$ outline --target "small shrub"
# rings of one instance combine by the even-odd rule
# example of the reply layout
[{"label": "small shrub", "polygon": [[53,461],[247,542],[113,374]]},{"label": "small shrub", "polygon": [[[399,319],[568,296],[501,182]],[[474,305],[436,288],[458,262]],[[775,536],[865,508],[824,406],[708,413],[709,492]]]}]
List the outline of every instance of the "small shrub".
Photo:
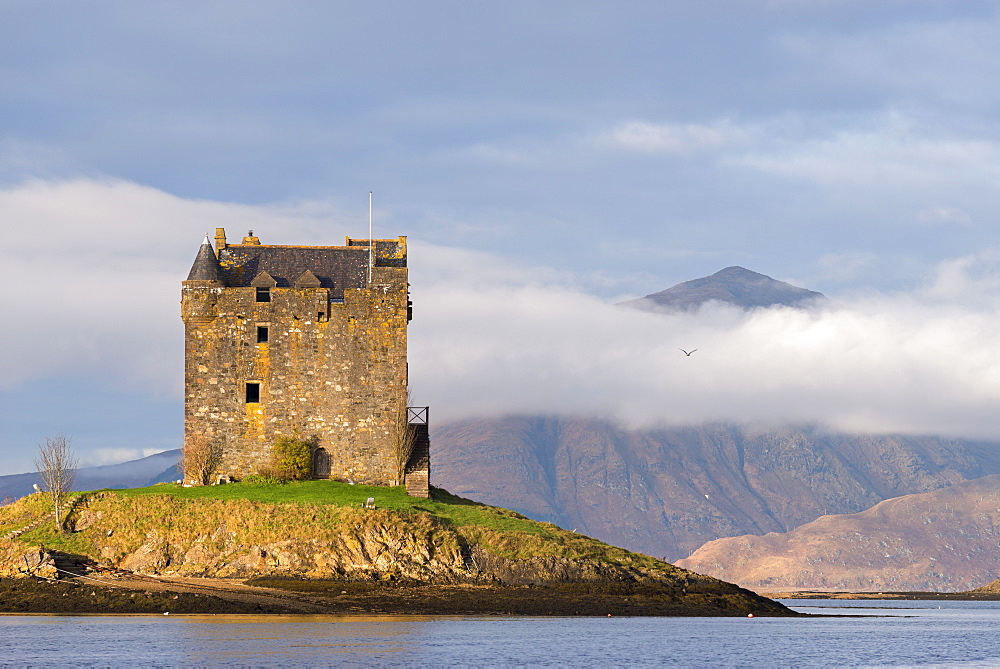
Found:
[{"label": "small shrub", "polygon": [[312,477],[312,455],[316,442],[315,438],[305,439],[290,437],[280,437],[274,443],[272,448],[273,468],[273,475],[282,480],[304,480]]},{"label": "small shrub", "polygon": [[240,482],[245,485],[281,485],[287,482],[273,476],[260,474],[253,474],[246,477]]}]

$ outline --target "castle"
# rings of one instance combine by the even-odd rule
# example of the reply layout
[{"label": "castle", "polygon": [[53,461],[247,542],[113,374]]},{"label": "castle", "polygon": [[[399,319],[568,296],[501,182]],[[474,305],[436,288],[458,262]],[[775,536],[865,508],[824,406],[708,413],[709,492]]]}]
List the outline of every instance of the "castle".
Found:
[{"label": "castle", "polygon": [[408,408],[407,326],[412,316],[408,290],[406,238],[369,240],[347,238],[345,246],[290,246],[261,244],[251,231],[239,244],[228,244],[224,228],[216,228],[214,250],[207,234],[186,280],[182,282],[182,317],[185,327],[185,449],[208,443],[221,454],[220,477],[237,480],[270,468],[273,442],[281,436],[312,440],[312,477],[379,485],[406,485],[410,495],[428,495],[429,455],[426,408]]}]

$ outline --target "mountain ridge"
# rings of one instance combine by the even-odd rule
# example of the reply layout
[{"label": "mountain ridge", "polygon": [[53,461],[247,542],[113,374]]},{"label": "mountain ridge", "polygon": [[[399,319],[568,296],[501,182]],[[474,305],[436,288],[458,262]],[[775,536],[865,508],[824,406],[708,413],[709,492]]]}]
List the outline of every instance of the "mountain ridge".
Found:
[{"label": "mountain ridge", "polygon": [[628,431],[608,421],[547,416],[511,416],[499,419],[473,419],[436,426],[431,439],[435,483],[475,500],[511,508],[528,516],[585,532],[598,539],[672,561],[688,556],[707,541],[723,537],[784,532],[828,514],[858,513],[886,499],[913,493],[920,493],[1000,472],[1000,448],[997,444],[899,435],[842,435],[807,427],[786,426],[772,430],[725,424]]},{"label": "mountain ridge", "polygon": [[647,310],[688,311],[696,310],[708,302],[715,301],[735,305],[744,309],[765,308],[775,306],[806,308],[824,304],[830,300],[821,293],[802,288],[738,266],[730,266],[709,276],[680,283],[664,290],[618,304]]},{"label": "mountain ridge", "polygon": [[[138,487],[181,478],[176,468],[182,449],[172,449],[134,460],[113,464],[79,468],[76,473],[73,487],[74,491],[108,488],[127,488]],[[16,500],[33,492],[33,484],[40,484],[41,480],[37,472],[0,475],[0,499],[10,496]]]},{"label": "mountain ridge", "polygon": [[723,538],[706,543],[688,557],[675,562],[677,566],[716,577],[756,591],[795,590],[800,589],[861,592],[886,591],[916,591],[957,592],[990,585],[1000,572],[1000,554],[997,550],[1000,522],[1000,475],[994,474],[929,492],[902,496],[884,501],[860,513],[824,516],[785,533]]}]

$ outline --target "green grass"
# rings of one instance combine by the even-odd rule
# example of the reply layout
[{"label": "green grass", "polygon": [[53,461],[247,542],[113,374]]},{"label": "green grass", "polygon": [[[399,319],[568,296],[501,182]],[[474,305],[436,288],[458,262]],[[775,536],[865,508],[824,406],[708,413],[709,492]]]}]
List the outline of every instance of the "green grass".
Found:
[{"label": "green grass", "polygon": [[480,526],[501,531],[513,531],[536,535],[548,536],[559,529],[547,523],[538,523],[509,510],[485,505],[452,495],[441,489],[432,489],[432,500],[408,496],[403,486],[388,487],[355,485],[333,481],[301,481],[277,485],[250,485],[239,483],[214,486],[198,486],[186,488],[175,484],[161,484],[144,488],[113,490],[115,494],[130,497],[153,495],[166,495],[178,499],[190,499],[247,500],[257,502],[279,504],[331,505],[361,508],[368,497],[373,497],[377,508],[409,513],[425,512],[453,526]]},{"label": "green grass", "polygon": [[[137,549],[152,533],[186,547],[198,537],[214,536],[217,529],[235,520],[242,543],[264,544],[296,536],[301,539],[355,532],[360,528],[397,523],[408,534],[447,544],[479,545],[496,555],[516,560],[540,556],[587,559],[632,566],[664,567],[657,561],[545,523],[533,521],[511,510],[480,504],[433,488],[431,500],[406,496],[405,488],[352,485],[330,481],[303,481],[277,485],[240,483],[186,488],[176,484],[161,484],[145,488],[96,491],[89,508],[101,511],[101,521],[82,533],[61,535],[49,524],[22,536],[21,542],[39,544],[67,552],[89,555],[109,549],[119,558]],[[16,514],[19,520],[39,512],[41,508],[0,509],[0,525]],[[376,511],[362,508],[368,497],[375,498]],[[103,536],[107,530],[115,530],[113,535]],[[15,507],[29,502],[22,499]]]},{"label": "green grass", "polygon": [[383,508],[403,509],[409,506],[408,502],[418,498],[407,497],[404,486],[387,487],[354,485],[332,481],[300,481],[277,485],[267,485],[238,483],[213,486],[201,486],[185,487],[170,483],[141,488],[112,490],[116,494],[129,497],[152,495],[167,495],[180,499],[219,499],[224,500],[241,499],[269,503],[288,503],[329,504],[360,507],[368,497],[375,497],[377,505]]}]

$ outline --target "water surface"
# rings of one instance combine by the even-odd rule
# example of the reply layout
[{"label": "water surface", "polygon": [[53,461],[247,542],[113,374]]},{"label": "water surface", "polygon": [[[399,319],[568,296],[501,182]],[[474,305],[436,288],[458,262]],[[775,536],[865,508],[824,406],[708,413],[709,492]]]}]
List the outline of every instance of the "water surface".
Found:
[{"label": "water surface", "polygon": [[878,600],[785,600],[786,604],[799,611],[832,615],[803,619],[769,618],[585,618],[357,616],[0,616],[0,651],[5,665],[103,665],[218,666],[337,665],[342,666],[405,665],[664,666],[706,667],[737,666],[1000,666],[1000,603]]}]

